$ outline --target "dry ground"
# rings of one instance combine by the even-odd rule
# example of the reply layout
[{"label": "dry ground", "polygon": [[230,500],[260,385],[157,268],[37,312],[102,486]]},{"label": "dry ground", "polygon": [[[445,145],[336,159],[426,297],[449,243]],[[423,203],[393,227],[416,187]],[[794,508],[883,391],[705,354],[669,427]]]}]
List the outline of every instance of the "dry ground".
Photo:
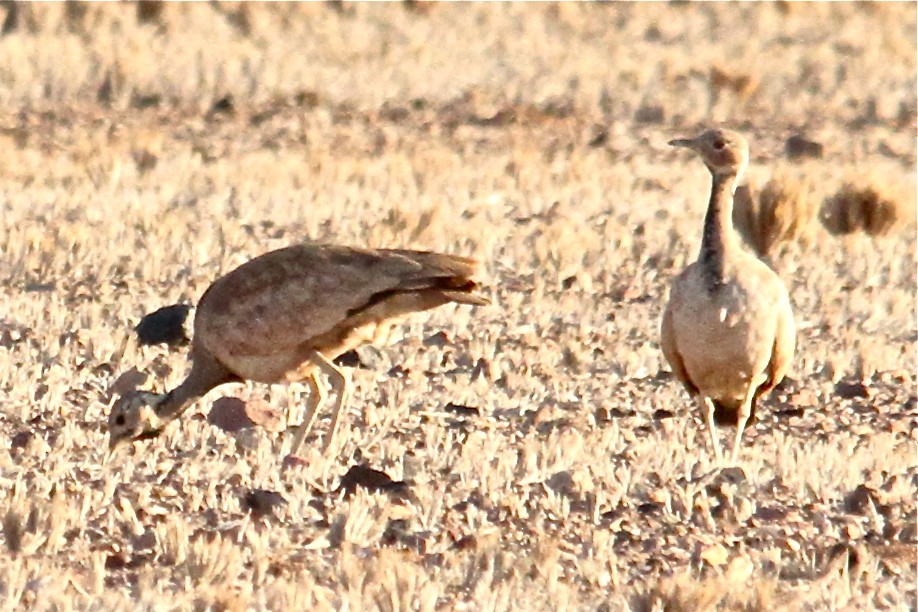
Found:
[{"label": "dry ground", "polygon": [[[6,18],[0,38],[0,514],[3,518],[0,599],[5,608],[188,609],[580,609],[635,610],[916,609],[916,333],[915,310],[916,17],[914,4],[370,5],[248,6],[71,5],[29,6]],[[290,438],[255,428],[229,434],[206,420],[214,400],[226,395],[267,402],[300,420],[303,387],[229,386],[211,394],[163,436],[101,465],[109,389],[120,374],[136,366],[158,390],[178,382],[187,367],[183,350],[136,347],[130,332],[142,314],[167,303],[195,301],[214,277],[258,253],[307,238],[345,243],[437,249],[480,257],[492,308],[449,307],[410,319],[393,346],[365,352],[338,454],[322,457],[311,445],[306,468],[281,473],[279,460]],[[661,358],[657,327],[670,279],[696,255],[709,177],[699,162],[664,145],[716,121],[741,129],[753,144],[750,182],[759,187],[778,172],[806,180],[820,203],[847,182],[871,180],[898,202],[900,219],[887,237],[834,236],[818,225],[769,254],[790,288],[800,326],[791,379],[765,403],[764,419],[747,433],[742,468],[705,482],[711,459],[700,421]],[[339,490],[340,478],[354,464],[373,467],[405,485]],[[788,160],[784,142],[797,133],[823,146],[821,155]]]}]

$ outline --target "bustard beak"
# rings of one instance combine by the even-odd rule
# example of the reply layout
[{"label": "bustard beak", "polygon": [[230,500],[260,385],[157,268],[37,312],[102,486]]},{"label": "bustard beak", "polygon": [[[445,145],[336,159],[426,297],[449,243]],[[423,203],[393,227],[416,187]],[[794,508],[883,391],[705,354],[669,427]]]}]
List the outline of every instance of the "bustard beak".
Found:
[{"label": "bustard beak", "polygon": [[675,147],[682,147],[694,149],[696,145],[696,139],[675,139],[669,141],[668,144]]}]

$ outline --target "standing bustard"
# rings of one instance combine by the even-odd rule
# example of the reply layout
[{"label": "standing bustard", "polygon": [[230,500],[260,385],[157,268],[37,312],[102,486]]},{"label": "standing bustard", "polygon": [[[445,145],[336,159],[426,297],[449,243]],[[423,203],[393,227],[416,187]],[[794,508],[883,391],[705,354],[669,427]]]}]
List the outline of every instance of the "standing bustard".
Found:
[{"label": "standing bustard", "polygon": [[322,451],[330,447],[338,427],[340,410],[348,403],[350,379],[331,362],[337,356],[364,343],[381,339],[398,317],[453,302],[485,306],[489,301],[475,292],[477,285],[471,278],[478,263],[465,257],[409,250],[378,250],[306,243],[269,252],[247,262],[213,282],[200,299],[195,316],[191,351],[192,369],[183,382],[166,394],[134,391],[116,400],[108,419],[110,455],[121,443],[157,437],[166,425],[180,417],[197,399],[221,384],[246,380],[269,383],[305,380],[310,390],[304,418],[296,433],[290,453],[293,457],[312,426],[327,393],[316,376],[325,373],[336,396],[331,427]]},{"label": "standing bustard", "polygon": [[745,425],[754,414],[758,397],[774,388],[785,376],[795,348],[795,328],[788,293],[780,278],[764,263],[742,248],[732,222],[733,196],[738,181],[748,162],[748,146],[743,136],[731,131],[714,129],[692,139],[672,140],[669,145],[689,148],[699,154],[712,175],[712,185],[698,260],[689,266],[675,279],[661,325],[662,349],[674,373],[697,402],[705,417],[717,462],[724,461],[714,423],[737,426],[731,461],[735,465]]}]

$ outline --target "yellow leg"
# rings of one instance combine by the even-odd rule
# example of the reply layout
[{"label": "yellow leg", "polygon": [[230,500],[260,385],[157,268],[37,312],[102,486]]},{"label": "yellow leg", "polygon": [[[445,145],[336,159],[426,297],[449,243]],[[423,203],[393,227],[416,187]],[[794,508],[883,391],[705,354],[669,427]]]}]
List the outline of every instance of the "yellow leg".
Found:
[{"label": "yellow leg", "polygon": [[736,466],[742,436],[746,425],[751,415],[751,405],[755,392],[764,381],[765,377],[763,375],[751,381],[749,387],[741,405],[739,413],[736,432],[731,455],[731,464]]},{"label": "yellow leg", "polygon": [[331,447],[339,427],[339,420],[341,409],[347,405],[351,391],[351,386],[349,377],[323,355],[316,352],[313,356],[314,364],[328,377],[330,387],[336,393],[336,398],[332,413],[332,421],[331,428],[322,449],[323,453]]},{"label": "yellow leg", "polygon": [[309,389],[309,394],[302,423],[298,426],[295,435],[290,451],[290,456],[295,456],[302,443],[313,427],[318,411],[318,407],[323,404],[327,396],[325,389],[319,383],[316,372],[314,369],[306,376],[305,381]]},{"label": "yellow leg", "polygon": [[699,394],[696,398],[700,408],[705,416],[706,423],[710,436],[716,463],[719,467],[723,464],[723,456],[717,432],[714,421],[714,414],[715,408],[713,403],[710,399]]}]

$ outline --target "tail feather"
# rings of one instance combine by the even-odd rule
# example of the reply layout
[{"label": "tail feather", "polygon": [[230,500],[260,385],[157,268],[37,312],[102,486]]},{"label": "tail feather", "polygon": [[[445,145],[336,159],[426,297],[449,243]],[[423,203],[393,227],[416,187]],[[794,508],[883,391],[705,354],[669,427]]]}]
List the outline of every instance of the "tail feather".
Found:
[{"label": "tail feather", "polygon": [[479,261],[466,257],[429,252],[407,251],[394,251],[402,255],[408,257],[423,267],[408,277],[403,278],[394,292],[404,292],[419,291],[426,292],[435,291],[447,300],[470,305],[488,305],[491,301],[476,292],[480,286],[470,277],[478,271]]},{"label": "tail feather", "polygon": [[476,259],[456,255],[439,253],[427,251],[418,251],[395,249],[391,249],[386,251],[406,258],[420,265],[421,269],[415,274],[419,277],[434,276],[469,277],[476,273],[480,265]]},{"label": "tail feather", "polygon": [[452,301],[464,304],[481,306],[490,304],[489,300],[480,294],[475,292],[480,288],[475,281],[465,277],[452,277],[439,279],[436,288],[439,289],[443,296]]},{"label": "tail feather", "polygon": [[403,285],[398,288],[379,292],[373,295],[368,302],[348,311],[348,318],[381,304],[387,304],[390,310],[388,316],[395,316],[406,313],[425,310],[445,304],[451,301],[476,306],[490,305],[490,300],[475,292],[479,285],[467,277],[446,277],[425,278],[423,282],[419,279],[408,286]]}]

